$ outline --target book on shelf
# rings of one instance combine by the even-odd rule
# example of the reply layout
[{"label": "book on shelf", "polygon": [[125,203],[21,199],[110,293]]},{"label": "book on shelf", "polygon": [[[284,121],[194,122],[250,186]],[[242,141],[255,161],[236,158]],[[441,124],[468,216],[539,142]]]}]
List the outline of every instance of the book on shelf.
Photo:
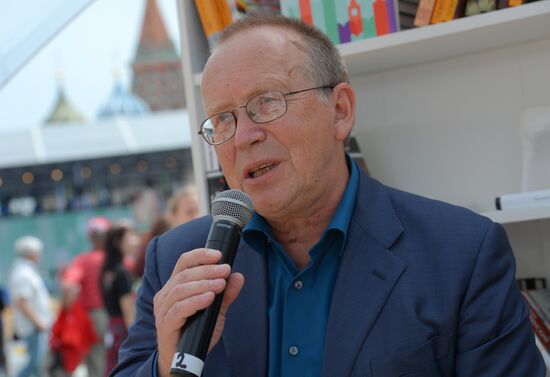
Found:
[{"label": "book on shelf", "polygon": [[405,30],[417,27],[414,22],[419,5],[420,0],[399,0],[398,5],[399,11],[399,15],[400,29]]},{"label": "book on shelf", "polygon": [[397,0],[281,0],[281,13],[286,16],[301,19],[305,22],[314,25],[326,34],[333,43],[338,44],[356,41],[376,36],[395,32],[399,29]]},{"label": "book on shelf", "polygon": [[221,174],[212,176],[207,178],[207,184],[209,196],[209,204],[210,206],[217,193],[224,191],[229,189],[229,187],[222,172]]},{"label": "book on shelf", "polygon": [[508,7],[509,5],[509,4],[508,0],[498,0],[497,7],[497,9],[503,9]]},{"label": "book on shelf", "polygon": [[464,16],[465,4],[465,0],[435,0],[435,3],[431,20],[430,24],[433,24],[450,21]]},{"label": "book on shelf", "polygon": [[214,44],[217,40],[221,31],[233,22],[246,14],[258,13],[269,14],[280,14],[280,0],[195,0],[195,4],[201,23],[203,30],[210,46]]},{"label": "book on shelf", "polygon": [[516,279],[519,288],[529,310],[529,320],[536,339],[537,347],[544,359],[546,365],[550,367],[550,290],[546,289],[546,278],[529,277]]},{"label": "book on shelf", "polygon": [[481,13],[489,12],[497,9],[497,0],[467,0],[465,10],[465,16],[469,16]]},{"label": "book on shelf", "polygon": [[376,32],[377,35],[384,35],[390,33],[389,21],[387,16],[388,12],[387,5],[386,1],[382,0],[374,0],[372,6],[374,15]]},{"label": "book on shelf", "polygon": [[201,23],[204,32],[209,44],[210,45],[214,44],[217,40],[221,31],[232,22],[230,6],[226,0],[195,0],[195,4]]},{"label": "book on shelf", "polygon": [[430,24],[436,0],[420,0],[415,16],[414,21],[414,26],[425,26]]},{"label": "book on shelf", "polygon": [[213,172],[217,172],[221,170],[219,164],[215,151],[214,147],[210,145],[205,145],[204,149],[203,147],[204,165],[204,169],[207,174]]},{"label": "book on shelf", "polygon": [[398,14],[393,0],[374,0],[372,4],[375,22],[376,31],[376,35],[383,35],[391,33],[398,31],[398,23],[397,19]]},{"label": "book on shelf", "polygon": [[516,279],[516,281],[521,292],[522,291],[544,289],[546,288],[546,279],[544,278],[528,277],[530,278],[520,278]]},{"label": "book on shelf", "polygon": [[521,291],[522,294],[528,306],[529,312],[529,319],[532,329],[547,352],[550,350],[550,323],[546,321],[542,316],[542,313],[540,308],[535,302],[532,297],[527,293],[533,291]]},{"label": "book on shelf", "polygon": [[536,289],[532,290],[522,291],[522,293],[528,300],[528,301],[533,307],[538,315],[550,330],[550,289]]}]

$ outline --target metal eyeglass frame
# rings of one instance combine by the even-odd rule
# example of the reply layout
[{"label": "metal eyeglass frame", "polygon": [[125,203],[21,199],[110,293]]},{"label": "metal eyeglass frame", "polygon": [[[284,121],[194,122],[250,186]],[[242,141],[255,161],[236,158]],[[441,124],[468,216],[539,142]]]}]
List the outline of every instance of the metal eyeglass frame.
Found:
[{"label": "metal eyeglass frame", "polygon": [[[235,113],[238,109],[245,108],[247,114],[251,120],[257,124],[263,124],[271,122],[280,118],[285,115],[288,109],[288,104],[286,98],[288,96],[304,92],[321,89],[334,89],[335,85],[325,85],[284,93],[278,90],[269,90],[256,95],[249,99],[246,104],[235,108],[230,111],[226,111],[214,114],[203,121],[200,126],[200,130],[198,132],[209,145],[220,145],[232,139],[236,132],[238,119]],[[258,97],[272,92],[280,93],[284,100],[285,106],[284,111],[279,115],[271,119],[264,121],[257,121],[253,119],[254,113],[249,110],[248,106],[250,102]],[[204,128],[205,124],[215,117],[216,117],[222,114],[231,114],[234,121],[234,126],[231,135],[221,142],[212,142],[207,135],[207,133]]]}]

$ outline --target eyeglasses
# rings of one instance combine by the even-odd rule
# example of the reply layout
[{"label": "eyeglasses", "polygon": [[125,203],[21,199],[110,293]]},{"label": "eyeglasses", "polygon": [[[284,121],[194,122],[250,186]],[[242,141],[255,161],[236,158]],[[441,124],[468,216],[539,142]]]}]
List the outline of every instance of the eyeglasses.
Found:
[{"label": "eyeglasses", "polygon": [[218,145],[227,142],[235,135],[237,126],[237,120],[236,111],[241,108],[245,108],[247,113],[251,120],[258,124],[268,123],[282,117],[287,111],[287,102],[286,97],[292,95],[304,92],[321,89],[333,89],[334,85],[325,85],[301,90],[284,93],[276,90],[264,92],[253,97],[243,106],[240,106],[231,111],[222,112],[214,115],[208,118],[201,124],[199,133],[203,137],[206,142],[211,145]]}]

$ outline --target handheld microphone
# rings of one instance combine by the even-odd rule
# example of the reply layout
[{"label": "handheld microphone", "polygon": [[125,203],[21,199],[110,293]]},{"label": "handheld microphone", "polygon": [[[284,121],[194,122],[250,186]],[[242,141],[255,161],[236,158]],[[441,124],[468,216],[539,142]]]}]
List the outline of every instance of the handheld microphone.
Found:
[{"label": "handheld microphone", "polygon": [[[238,190],[233,189],[218,193],[212,203],[211,212],[213,219],[205,247],[219,250],[222,254],[219,264],[228,264],[232,266],[240,239],[242,229],[251,218],[254,210],[252,201],[246,194]],[[224,292],[216,295],[213,303],[207,308],[198,312],[189,318],[183,328],[182,334],[171,365],[171,376],[197,377],[201,376],[208,349],[220,309]]]}]

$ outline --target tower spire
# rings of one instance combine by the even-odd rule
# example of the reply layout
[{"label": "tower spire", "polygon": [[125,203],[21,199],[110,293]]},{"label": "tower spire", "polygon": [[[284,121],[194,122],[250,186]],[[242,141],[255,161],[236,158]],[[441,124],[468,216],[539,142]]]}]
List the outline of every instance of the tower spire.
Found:
[{"label": "tower spire", "polygon": [[179,109],[185,107],[185,95],[180,58],[168,33],[160,11],[155,0],[146,0],[145,8],[139,42],[132,66],[133,73],[132,86],[132,91],[146,101],[152,111]]},{"label": "tower spire", "polygon": [[143,19],[137,55],[136,58],[152,52],[156,52],[159,50],[164,50],[171,53],[174,59],[179,59],[176,53],[172,42],[168,35],[165,25],[156,2],[155,0],[147,0]]}]

